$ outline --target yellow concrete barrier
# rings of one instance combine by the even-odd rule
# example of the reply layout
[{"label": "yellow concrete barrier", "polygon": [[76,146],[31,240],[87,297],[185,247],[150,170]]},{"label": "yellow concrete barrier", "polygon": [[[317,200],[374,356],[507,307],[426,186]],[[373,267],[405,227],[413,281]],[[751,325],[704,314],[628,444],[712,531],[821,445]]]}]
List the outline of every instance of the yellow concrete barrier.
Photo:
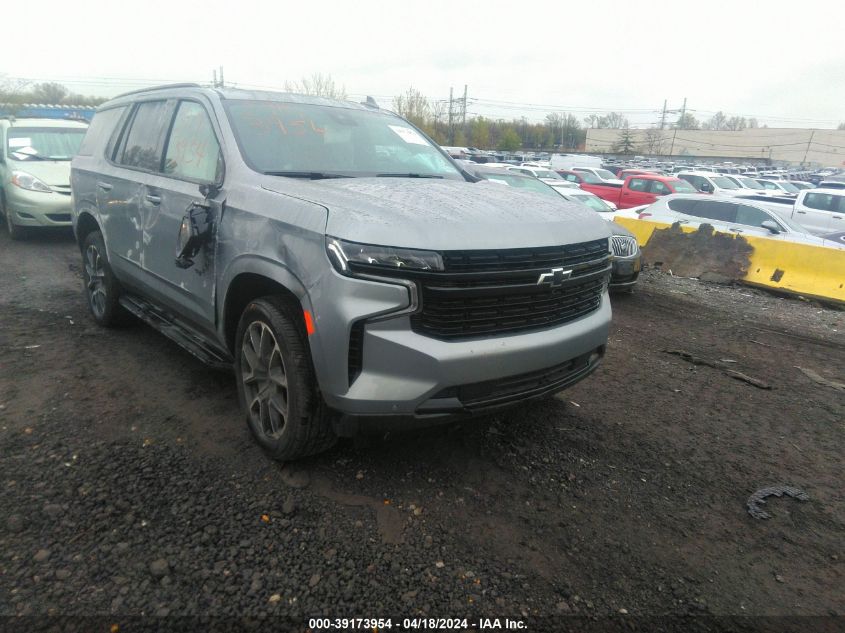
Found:
[{"label": "yellow concrete barrier", "polygon": [[[733,269],[729,276],[741,282],[804,296],[845,303],[845,250],[784,241],[735,233],[716,233],[723,243],[726,236],[744,243],[739,254],[743,261],[739,275]],[[655,263],[650,257],[650,245],[659,242],[655,237],[665,238],[670,230],[681,236],[677,229],[666,223],[640,219],[618,217],[613,220],[633,232],[643,250],[644,258],[647,263]],[[699,228],[680,225],[680,231],[685,235],[697,233]],[[691,248],[686,250],[687,257],[700,257],[700,249]],[[684,245],[682,236],[680,245],[676,244],[682,252]],[[720,275],[724,270],[713,270]],[[750,254],[744,244],[750,246]],[[697,246],[703,242],[699,238]],[[691,235],[688,243],[692,245]],[[678,249],[672,254],[677,255]]]}]

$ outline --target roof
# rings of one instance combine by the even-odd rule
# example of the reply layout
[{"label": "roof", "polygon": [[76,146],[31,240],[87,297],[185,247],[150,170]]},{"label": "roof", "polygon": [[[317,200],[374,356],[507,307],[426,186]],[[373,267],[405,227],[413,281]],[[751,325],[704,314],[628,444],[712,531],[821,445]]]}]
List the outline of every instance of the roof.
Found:
[{"label": "roof", "polygon": [[103,104],[100,108],[106,108],[119,102],[133,101],[142,96],[148,95],[177,96],[186,92],[194,94],[198,93],[230,100],[250,100],[271,101],[317,105],[372,111],[376,108],[351,101],[336,100],[323,97],[287,92],[275,91],[250,90],[235,88],[217,88],[205,87],[198,84],[183,83],[181,84],[169,84],[142,89],[124,93]]}]

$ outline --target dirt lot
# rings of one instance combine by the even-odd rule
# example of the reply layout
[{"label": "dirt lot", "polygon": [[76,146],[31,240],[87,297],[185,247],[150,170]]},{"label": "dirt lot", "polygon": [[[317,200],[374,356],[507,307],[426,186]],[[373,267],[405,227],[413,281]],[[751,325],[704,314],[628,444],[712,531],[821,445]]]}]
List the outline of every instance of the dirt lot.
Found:
[{"label": "dirt lot", "polygon": [[[722,287],[650,273],[633,296],[614,297],[614,324],[605,364],[594,376],[565,393],[490,418],[439,429],[340,444],[329,453],[284,467],[267,459],[252,441],[238,411],[232,376],[209,371],[162,336],[141,324],[105,332],[90,321],[81,291],[78,254],[70,236],[61,233],[12,244],[4,233],[0,244],[0,614],[174,614],[330,616],[490,615],[535,616],[533,628],[555,630],[560,614],[828,615],[845,612],[845,499],[843,447],[845,392],[809,379],[797,366],[845,383],[845,313],[740,287]],[[779,483],[799,486],[811,500],[769,499],[770,520],[752,520],[744,505],[752,491]],[[732,378],[718,368],[691,364],[662,350],[685,350],[770,384],[769,391]]]}]

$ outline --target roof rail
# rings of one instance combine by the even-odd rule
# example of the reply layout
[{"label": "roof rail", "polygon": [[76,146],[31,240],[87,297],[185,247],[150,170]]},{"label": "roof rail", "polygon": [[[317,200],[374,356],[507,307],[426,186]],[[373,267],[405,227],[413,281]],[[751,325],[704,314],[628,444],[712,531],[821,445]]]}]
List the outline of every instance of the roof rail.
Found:
[{"label": "roof rail", "polygon": [[171,84],[167,84],[148,87],[126,92],[118,95],[113,98],[119,98],[135,94],[153,91],[170,89],[173,88],[201,88],[202,86],[197,83],[175,83]]}]

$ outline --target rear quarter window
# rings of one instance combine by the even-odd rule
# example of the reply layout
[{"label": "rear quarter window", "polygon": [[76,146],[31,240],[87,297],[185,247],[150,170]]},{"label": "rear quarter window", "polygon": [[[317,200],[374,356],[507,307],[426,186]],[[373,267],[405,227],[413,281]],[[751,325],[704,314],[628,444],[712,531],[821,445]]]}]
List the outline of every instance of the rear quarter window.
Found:
[{"label": "rear quarter window", "polygon": [[118,122],[126,108],[126,105],[97,112],[88,128],[84,138],[79,148],[78,155],[86,156],[90,156],[94,154],[98,147],[104,147],[112,135]]}]

